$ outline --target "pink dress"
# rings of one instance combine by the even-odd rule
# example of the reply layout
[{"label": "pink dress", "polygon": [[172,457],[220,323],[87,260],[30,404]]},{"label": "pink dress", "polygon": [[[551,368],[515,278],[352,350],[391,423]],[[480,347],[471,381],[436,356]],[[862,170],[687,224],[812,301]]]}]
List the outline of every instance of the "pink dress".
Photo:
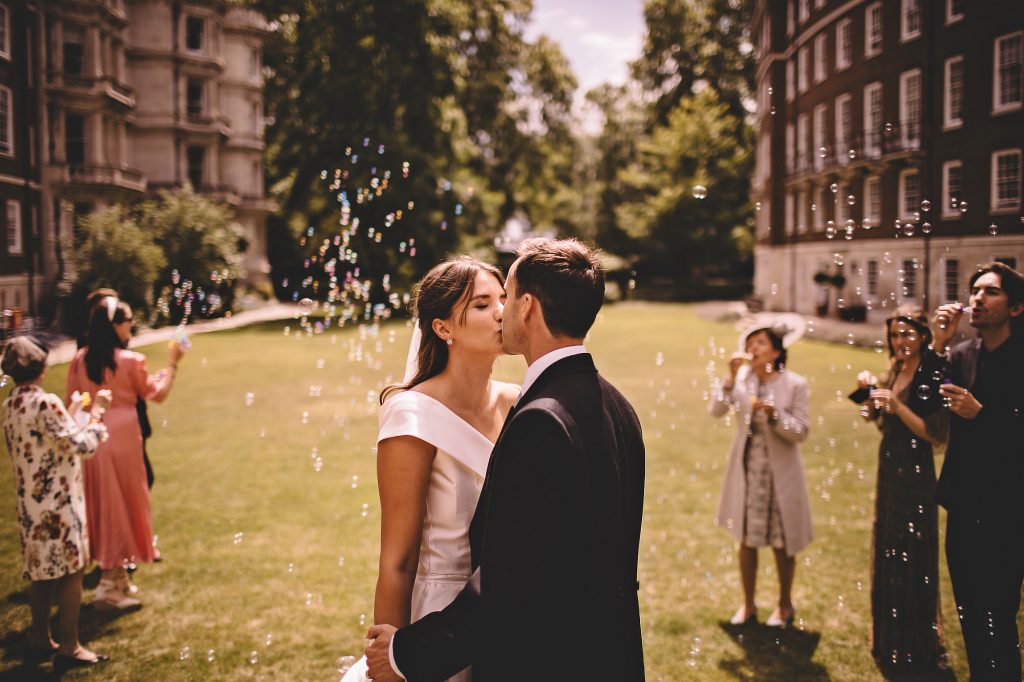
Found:
[{"label": "pink dress", "polygon": [[85,349],[81,349],[72,360],[67,377],[67,396],[77,390],[95,395],[98,390],[105,388],[112,390],[112,402],[103,419],[109,434],[108,440],[100,445],[94,457],[84,462],[85,497],[92,558],[104,569],[113,569],[130,562],[152,562],[153,556],[150,497],[143,458],[143,441],[136,408],[137,398],[148,399],[156,392],[157,376],[148,375],[144,356],[135,352],[117,349],[114,356],[117,372],[105,371],[103,385],[97,385],[86,375]]}]

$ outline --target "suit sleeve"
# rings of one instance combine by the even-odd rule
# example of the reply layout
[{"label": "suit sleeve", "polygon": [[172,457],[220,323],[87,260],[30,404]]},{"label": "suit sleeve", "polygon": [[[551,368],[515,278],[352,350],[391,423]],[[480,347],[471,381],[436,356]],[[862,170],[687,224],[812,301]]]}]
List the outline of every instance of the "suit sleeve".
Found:
[{"label": "suit sleeve", "polygon": [[392,652],[395,664],[409,682],[431,682],[443,680],[454,675],[471,663],[473,654],[478,645],[477,638],[481,621],[481,598],[473,585],[469,582],[451,604],[441,611],[431,613],[395,633],[392,642]]}]

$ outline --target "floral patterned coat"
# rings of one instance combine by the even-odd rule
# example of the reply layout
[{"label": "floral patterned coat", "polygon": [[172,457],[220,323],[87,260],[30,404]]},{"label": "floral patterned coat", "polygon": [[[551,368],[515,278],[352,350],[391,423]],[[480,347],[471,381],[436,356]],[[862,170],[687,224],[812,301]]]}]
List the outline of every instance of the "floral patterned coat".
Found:
[{"label": "floral patterned coat", "polygon": [[61,400],[34,384],[18,385],[4,403],[0,419],[13,468],[20,537],[23,549],[23,578],[30,580],[52,580],[82,570],[89,561],[88,539],[80,457],[91,457],[107,434],[103,424],[91,423],[82,427],[70,416]]}]

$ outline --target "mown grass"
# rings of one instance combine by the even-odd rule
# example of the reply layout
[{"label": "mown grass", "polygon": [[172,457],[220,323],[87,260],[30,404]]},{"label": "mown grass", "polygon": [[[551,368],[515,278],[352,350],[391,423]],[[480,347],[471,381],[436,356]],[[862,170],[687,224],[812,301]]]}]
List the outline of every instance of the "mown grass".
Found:
[{"label": "mown grass", "polygon": [[[158,479],[153,492],[154,525],[166,561],[137,571],[143,610],[111,619],[84,608],[83,631],[89,646],[113,657],[101,670],[76,672],[67,679],[126,680],[332,680],[338,655],[358,653],[372,610],[379,523],[374,454],[378,390],[390,375],[402,372],[409,331],[402,321],[362,337],[354,328],[307,338],[291,322],[270,324],[196,337],[168,402],[150,407],[155,433],[149,448]],[[881,368],[882,357],[864,350],[803,340],[793,349],[789,366],[812,381],[812,429],[804,450],[817,538],[800,559],[795,594],[801,627],[781,634],[758,628],[735,633],[722,625],[740,603],[732,537],[712,524],[722,473],[735,425],[707,417],[704,396],[710,362],[720,371],[737,338],[731,325],[700,320],[691,306],[628,304],[606,308],[587,342],[604,374],[633,401],[644,425],[648,454],[647,499],[641,561],[641,598],[648,680],[712,680],[881,679],[869,655],[869,546],[878,437],[873,428],[859,423],[845,395],[860,368]],[[9,467],[1,467],[0,484],[0,676],[11,679],[27,672],[21,663],[29,617],[20,570],[20,556]],[[965,658],[943,563],[942,606],[950,657],[958,677],[966,678]],[[572,626],[570,613],[537,613],[537,646],[556,646],[558,629]],[[759,591],[764,618],[776,591],[768,554],[763,555]],[[525,366],[518,357],[499,361],[496,376],[518,382]],[[62,394],[65,367],[54,367],[46,384]],[[163,365],[164,346],[143,347],[154,368]]]}]

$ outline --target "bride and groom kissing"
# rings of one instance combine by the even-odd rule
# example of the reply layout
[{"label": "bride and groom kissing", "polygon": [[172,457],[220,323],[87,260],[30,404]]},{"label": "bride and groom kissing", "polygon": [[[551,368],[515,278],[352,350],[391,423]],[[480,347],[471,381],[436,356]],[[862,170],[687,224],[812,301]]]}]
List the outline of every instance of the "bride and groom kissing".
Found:
[{"label": "bride and groom kissing", "polygon": [[[599,374],[582,344],[604,301],[604,273],[594,251],[576,240],[530,240],[523,243],[506,279],[496,267],[466,256],[439,264],[421,280],[415,298],[417,329],[404,382],[383,390],[378,441],[378,483],[382,509],[380,558],[371,641],[364,656],[342,680],[475,681],[590,679],[644,680],[644,672],[637,589],[637,566],[645,476],[644,449],[639,420],[627,400]],[[521,387],[490,380],[494,359],[505,353],[524,355],[529,367]]]}]

